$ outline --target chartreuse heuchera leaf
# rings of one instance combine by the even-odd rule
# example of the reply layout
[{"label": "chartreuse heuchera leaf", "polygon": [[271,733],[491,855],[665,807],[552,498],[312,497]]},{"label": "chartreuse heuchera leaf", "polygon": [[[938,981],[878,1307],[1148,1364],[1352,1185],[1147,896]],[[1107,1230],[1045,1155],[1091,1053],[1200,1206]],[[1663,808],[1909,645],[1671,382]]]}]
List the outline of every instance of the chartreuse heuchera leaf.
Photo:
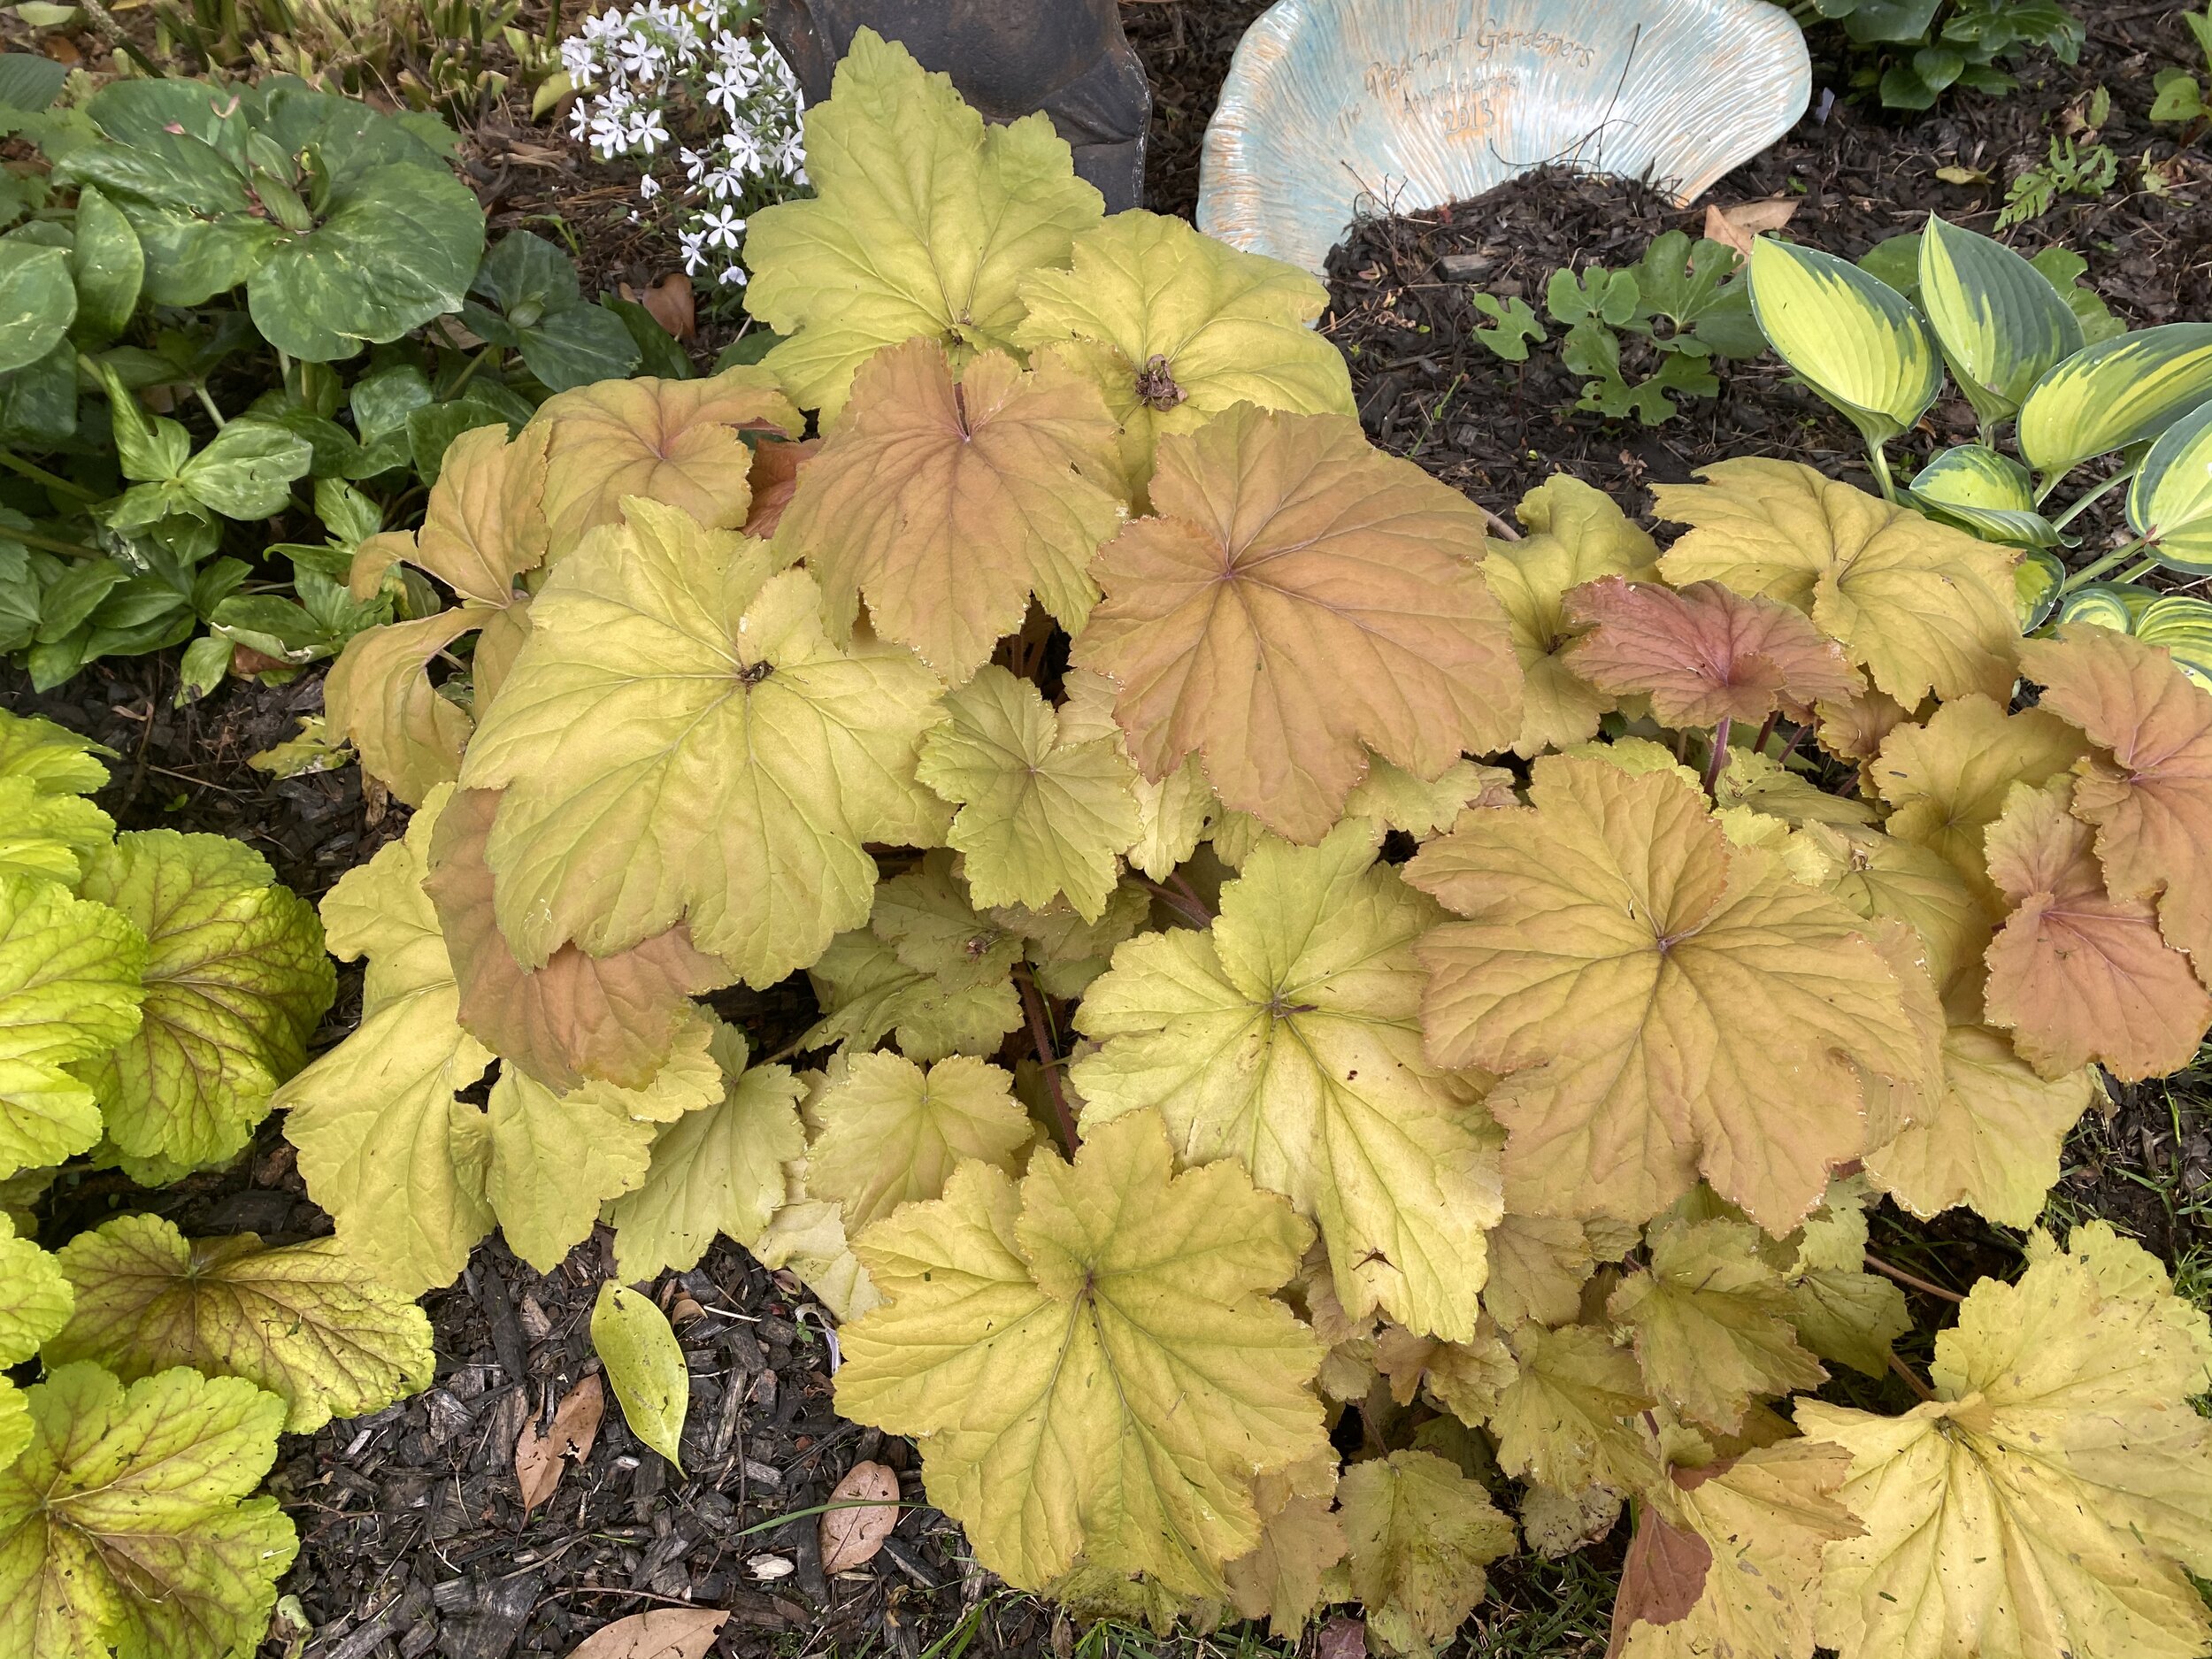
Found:
[{"label": "chartreuse heuchera leaf", "polygon": [[1321,1347],[1270,1294],[1290,1278],[1310,1233],[1283,1200],[1256,1191],[1233,1160],[1175,1172],[1168,1135],[1156,1113],[1135,1112],[1092,1133],[1071,1164],[1040,1148],[1020,1184],[985,1163],[958,1165],[940,1200],[905,1208],[861,1234],[855,1247],[887,1302],[845,1330],[836,1403],[848,1417],[919,1439],[930,1500],[960,1520],[982,1563],[1024,1583],[1050,1583],[1080,1563],[1109,1574],[1144,1573],[1173,1595],[1223,1594],[1222,1563],[1248,1552],[1260,1539],[1252,1477],[1290,1465],[1324,1445],[1321,1405],[1306,1386],[1321,1361]]},{"label": "chartreuse heuchera leaf", "polygon": [[1033,1141],[1033,1130],[1026,1110],[1012,1097],[1012,1078],[1001,1069],[969,1056],[949,1056],[925,1069],[897,1054],[856,1056],[810,1102],[810,1114],[820,1127],[806,1152],[808,1188],[815,1194],[840,1204],[848,1229],[857,1230],[890,1215],[904,1203],[937,1198],[954,1169],[965,1161],[989,1164],[1012,1175],[1018,1168],[1017,1155]]},{"label": "chartreuse heuchera leaf", "polygon": [[[13,1367],[35,1355],[70,1319],[73,1303],[73,1288],[56,1259],[29,1240],[17,1237],[13,1223],[0,1212],[0,1366]],[[0,1469],[10,1463],[29,1441],[33,1433],[27,1399],[12,1381],[0,1377]]]},{"label": "chartreuse heuchera leaf", "polygon": [[61,1365],[27,1392],[33,1438],[12,1466],[0,1468],[0,1648],[50,1659],[107,1659],[111,1651],[185,1659],[228,1659],[257,1645],[296,1547],[295,1530],[273,1497],[248,1498],[273,1463],[286,1403],[239,1378],[204,1379],[188,1369],[168,1370],[128,1386],[91,1363]]},{"label": "chartreuse heuchera leaf", "polygon": [[41,1356],[49,1366],[95,1361],[127,1382],[183,1364],[207,1375],[242,1378],[288,1401],[287,1431],[309,1433],[335,1416],[362,1416],[428,1386],[433,1369],[430,1322],[420,1308],[373,1281],[327,1239],[270,1248],[251,1233],[190,1240],[161,1217],[121,1217],[71,1240],[59,1252],[59,1266],[75,1296],[66,1325],[44,1341]]},{"label": "chartreuse heuchera leaf", "polygon": [[127,918],[97,902],[78,899],[55,882],[0,873],[0,1175],[52,1164],[91,1148],[101,1137],[101,1120],[96,1091],[66,1068],[100,1058],[139,1031],[147,941]]},{"label": "chartreuse heuchera leaf", "polygon": [[240,842],[220,836],[146,830],[128,833],[89,861],[79,892],[127,918],[147,940],[141,1026],[107,1055],[76,1068],[99,1097],[108,1137],[123,1154],[190,1166],[222,1161],[237,1152],[266,1111],[271,1093],[304,1063],[306,1042],[335,995],[335,977],[312,908],[275,881],[265,860]]},{"label": "chartreuse heuchera leaf", "polygon": [[807,164],[816,198],[778,204],[753,214],[748,231],[748,310],[786,339],[764,360],[801,403],[836,420],[856,373],[878,349],[924,335],[963,360],[976,350],[1010,346],[1024,312],[1019,283],[1033,270],[1066,265],[1075,234],[1097,224],[1103,207],[1096,189],[1074,177],[1071,151],[1042,114],[990,127],[961,101],[946,75],[925,73],[903,47],[862,28],[835,73],[831,101],[807,112]]},{"label": "chartreuse heuchera leaf", "polygon": [[1090,987],[1079,1013],[1079,1028],[1103,1046],[1075,1066],[1071,1079],[1085,1102],[1085,1132],[1134,1111],[1157,1110],[1187,1163],[1240,1159],[1259,1186],[1283,1194],[1317,1223],[1328,1249],[1340,1301],[1355,1316],[1379,1307],[1413,1329],[1462,1341],[1473,1336],[1482,1282],[1483,1229],[1501,1214],[1495,1136],[1473,1111],[1468,1087],[1422,1056],[1418,1010],[1424,984],[1414,944],[1440,916],[1375,856],[1375,834],[1355,820],[1310,850],[1264,840],[1222,895],[1221,916],[1207,933],[1180,930],[1134,940],[1116,951],[1113,969]]},{"label": "chartreuse heuchera leaf", "polygon": [[2063,1251],[2047,1233],[2031,1235],[2028,1266],[2016,1286],[1985,1279],[1969,1294],[1955,1327],[1938,1337],[1932,1401],[1895,1419],[1810,1400],[1798,1405],[1798,1424],[1809,1439],[1841,1446],[1850,1455],[1848,1477],[1835,1494],[1865,1530],[1826,1547],[1817,1636],[1848,1659],[1878,1655],[1919,1659],[1961,1652],[2077,1655],[2078,1659],[2198,1655],[2212,1641],[2212,1621],[2185,1572],[2212,1569],[2212,1427],[2188,1403],[2212,1381],[2212,1333],[2204,1313],[2175,1297],[2158,1263],[2101,1222],[2079,1226]]},{"label": "chartreuse heuchera leaf", "polygon": [[937,680],[907,653],[880,647],[835,648],[822,634],[817,584],[803,570],[778,571],[765,544],[706,528],[680,511],[634,501],[626,521],[561,562],[533,603],[530,637],[472,741],[462,772],[467,786],[506,789],[487,846],[501,929],[521,965],[536,968],[570,941],[597,955],[627,949],[685,920],[694,945],[723,959],[733,975],[764,987],[815,958],[836,932],[864,921],[876,871],[862,843],[928,844],[941,839],[946,812],[913,776],[920,735],[940,716]]},{"label": "chartreuse heuchera leaf", "polygon": [[1080,342],[1076,359],[1096,383],[1121,431],[1125,462],[1133,480],[1149,476],[1159,435],[1192,430],[1240,401],[1294,413],[1356,415],[1348,367],[1340,350],[1312,327],[1327,304],[1326,290],[1311,275],[1281,262],[1240,251],[1178,219],[1137,210],[1120,213],[1075,236],[1069,270],[1040,269],[1025,277],[1019,291],[1028,314],[1015,332],[1017,343],[1030,349]]}]

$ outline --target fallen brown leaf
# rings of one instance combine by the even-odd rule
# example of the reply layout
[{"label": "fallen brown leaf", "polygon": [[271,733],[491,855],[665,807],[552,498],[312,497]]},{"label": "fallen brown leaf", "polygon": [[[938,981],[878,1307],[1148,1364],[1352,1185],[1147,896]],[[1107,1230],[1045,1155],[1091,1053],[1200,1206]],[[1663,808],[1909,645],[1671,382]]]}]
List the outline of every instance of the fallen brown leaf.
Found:
[{"label": "fallen brown leaf", "polygon": [[886,1465],[870,1461],[856,1463],[832,1491],[829,1504],[866,1504],[863,1507],[829,1509],[820,1518],[820,1549],[826,1575],[862,1566],[877,1555],[898,1519],[898,1484],[895,1473]]},{"label": "fallen brown leaf", "polygon": [[729,1613],[721,1609],[663,1607],[620,1618],[599,1629],[572,1651],[567,1659],[704,1659]]},{"label": "fallen brown leaf", "polygon": [[1781,229],[1790,222],[1800,205],[1795,200],[1772,199],[1750,202],[1723,209],[1717,204],[1708,205],[1703,234],[1709,239],[1722,242],[1748,259],[1755,235],[1762,232]]},{"label": "fallen brown leaf", "polygon": [[515,1470],[526,1512],[549,1499],[560,1482],[566,1458],[572,1455],[580,1463],[588,1456],[604,1411],[604,1390],[596,1373],[583,1378],[557,1404],[548,1432],[541,1437],[534,1421],[526,1422],[515,1448]]},{"label": "fallen brown leaf", "polygon": [[680,341],[689,341],[696,334],[695,296],[689,278],[680,272],[670,273],[647,288],[641,296],[641,303],[666,332]]}]

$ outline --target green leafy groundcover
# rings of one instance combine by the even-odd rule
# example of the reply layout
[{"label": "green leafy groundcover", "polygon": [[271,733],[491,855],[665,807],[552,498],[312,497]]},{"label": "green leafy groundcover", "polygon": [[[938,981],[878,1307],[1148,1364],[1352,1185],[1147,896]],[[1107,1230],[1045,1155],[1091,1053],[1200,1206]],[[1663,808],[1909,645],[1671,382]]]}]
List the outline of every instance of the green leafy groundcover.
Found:
[{"label": "green leafy groundcover", "polygon": [[[1447,1644],[1511,1550],[1563,1555],[1630,1521],[1615,1650],[1633,1655],[2181,1656],[2212,1648],[2191,1574],[2212,1571],[2211,1329],[2149,1256],[2102,1225],[2038,1229],[2065,1133],[2103,1088],[2187,1064],[2212,1022],[2212,697],[2138,633],[2067,623],[2024,639],[2018,548],[1782,459],[1732,460],[1657,495],[1669,549],[1571,478],[1532,492],[1511,536],[1455,492],[1368,445],[1317,336],[1318,285],[1140,212],[1106,218],[1041,117],[990,128],[902,50],[863,32],[806,134],[820,196],[757,216],[751,304],[787,338],[762,364],[687,387],[649,380],[566,393],[511,441],[491,434],[446,468],[419,535],[365,549],[356,577],[410,560],[462,596],[444,616],[362,634],[333,676],[333,721],[417,812],[322,908],[333,949],[366,963],[362,1026],[278,1093],[301,1170],[346,1250],[399,1294],[449,1283],[490,1231],[547,1269],[606,1219],[625,1281],[695,1263],[718,1231],[800,1274],[845,1321],[840,1409],[920,1444],[926,1487],[992,1571],[1091,1615],[1266,1618],[1283,1634],[1355,1598],[1378,1645],[1422,1654]],[[2046,471],[2186,426],[2176,380],[2070,393],[2076,315],[2038,272],[2055,380],[2014,376],[2023,326],[1991,293],[2017,275],[1958,243],[1953,284],[2013,332],[1996,353],[1945,350]],[[1876,1204],[2025,1229],[2019,1274],[1974,1286],[1923,1373],[1901,1292],[1866,1256]],[[1783,349],[1883,441],[1914,420],[1936,351],[1799,361],[1810,313]],[[804,971],[823,1013],[790,1056],[757,1057],[702,998]],[[1765,328],[1850,285],[1789,254],[1762,247],[1748,290]],[[427,669],[437,640],[478,637],[467,694]],[[2110,341],[2093,363],[2176,361],[2158,332]],[[680,1397],[637,1402],[662,1432]]]},{"label": "green leafy groundcover", "polygon": [[268,1248],[251,1234],[189,1241],[156,1216],[124,1214],[47,1252],[19,1232],[19,1219],[47,1186],[105,1164],[153,1186],[236,1156],[332,1002],[335,979],[316,917],[249,848],[221,837],[158,831],[122,833],[87,797],[106,780],[100,749],[49,722],[0,712],[0,1171],[9,1208],[0,1211],[0,1365],[42,1359],[45,1379],[25,1388],[0,1379],[0,1652],[98,1659],[111,1652],[221,1659],[257,1646],[294,1548],[294,1531],[271,1498],[249,1498],[275,1457],[275,1434],[373,1409],[428,1384],[433,1361],[427,1317],[406,1298],[375,1284],[328,1240]]}]

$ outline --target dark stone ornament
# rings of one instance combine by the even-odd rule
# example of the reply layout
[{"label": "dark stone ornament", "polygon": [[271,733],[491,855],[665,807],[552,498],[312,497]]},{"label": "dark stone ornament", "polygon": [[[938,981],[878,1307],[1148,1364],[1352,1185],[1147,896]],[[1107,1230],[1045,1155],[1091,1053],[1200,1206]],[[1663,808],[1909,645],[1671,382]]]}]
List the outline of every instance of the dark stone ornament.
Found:
[{"label": "dark stone ornament", "polygon": [[833,67],[862,27],[903,43],[925,68],[948,73],[964,97],[991,121],[1003,123],[1042,109],[1073,150],[1076,173],[1101,190],[1110,213],[1141,204],[1144,149],[1150,107],[1148,78],[1121,28],[1116,0],[769,0],[764,21],[770,37],[795,69],[810,104],[829,97]]}]

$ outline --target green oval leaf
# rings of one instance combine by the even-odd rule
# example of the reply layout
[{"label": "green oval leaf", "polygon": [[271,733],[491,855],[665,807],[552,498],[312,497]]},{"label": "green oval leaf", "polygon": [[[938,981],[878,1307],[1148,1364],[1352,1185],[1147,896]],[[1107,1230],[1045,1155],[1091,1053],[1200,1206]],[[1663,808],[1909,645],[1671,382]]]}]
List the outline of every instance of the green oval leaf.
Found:
[{"label": "green oval leaf", "polygon": [[2130,526],[2147,540],[2163,565],[2193,574],[2212,574],[2212,401],[2208,401],[2168,428],[2154,445],[2131,485],[2126,503]]},{"label": "green oval leaf", "polygon": [[1754,244],[1748,272],[1752,301],[1761,328],[1778,353],[1822,396],[1850,418],[1872,445],[1897,436],[1916,424],[1939,391],[1944,371],[1934,335],[1908,301],[1886,283],[1848,262],[1811,249],[1760,237]]},{"label": "green oval leaf", "polygon": [[143,286],[146,261],[142,244],[125,214],[96,187],[88,184],[81,188],[70,265],[77,298],[75,332],[86,346],[101,346],[121,334],[135,309]]},{"label": "green oval leaf", "polygon": [[0,373],[23,368],[41,358],[58,342],[75,317],[78,299],[70,274],[69,251],[12,238],[0,241]]},{"label": "green oval leaf", "polygon": [[611,1282],[602,1286],[591,1318],[592,1340],[631,1430],[644,1443],[681,1471],[680,1440],[688,1403],[688,1375],[682,1351],[665,1317],[647,1296]]},{"label": "green oval leaf", "polygon": [[2177,666],[2196,683],[2212,691],[2212,603],[2188,595],[2170,595],[2158,597],[2141,608],[2132,632],[2144,641],[2166,648]]},{"label": "green oval leaf", "polygon": [[1922,239],[1919,257],[1920,305],[1938,338],[1947,360],[1985,426],[2013,415],[2033,387],[2054,365],[2082,349],[2081,324],[2050,280],[2019,254],[1994,241],[1931,216]]},{"label": "green oval leaf", "polygon": [[2016,462],[1983,445],[1962,445],[1942,451],[1914,477],[1909,491],[1915,503],[1939,518],[1953,521],[1985,540],[2024,547],[2057,545],[2060,534],[2035,508],[2031,477]]},{"label": "green oval leaf", "polygon": [[2212,323],[2175,323],[2128,334],[2086,349],[2056,365],[2037,384],[2020,408],[2016,431],[2018,448],[2028,463],[2047,479],[2056,479],[2087,459],[2150,440],[2212,394]]}]

